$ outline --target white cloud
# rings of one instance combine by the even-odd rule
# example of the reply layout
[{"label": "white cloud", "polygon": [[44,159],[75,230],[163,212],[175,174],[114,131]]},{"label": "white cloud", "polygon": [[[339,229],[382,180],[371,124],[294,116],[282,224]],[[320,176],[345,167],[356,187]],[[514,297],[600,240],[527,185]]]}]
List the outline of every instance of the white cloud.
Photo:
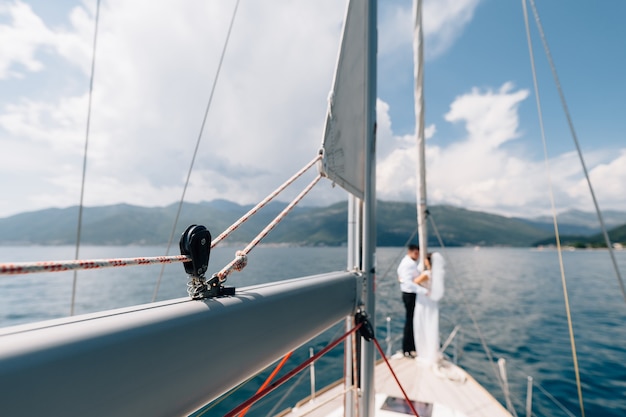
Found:
[{"label": "white cloud", "polygon": [[[146,205],[163,205],[179,199],[210,91],[234,3],[221,1],[194,3],[108,0],[102,3],[97,53],[85,204],[89,205],[125,202]],[[316,155],[320,140],[345,5],[329,0],[321,2],[294,3],[286,0],[269,8],[257,2],[241,3],[187,194],[188,202],[223,197],[246,204],[259,199]],[[24,89],[19,99],[0,101],[0,139],[6,152],[0,153],[0,177],[22,179],[21,188],[2,180],[5,198],[0,204],[0,215],[30,209],[77,204],[85,129],[94,11],[75,6],[65,24],[50,29],[26,4],[16,1],[1,10],[12,17],[1,33],[12,38],[34,29],[34,34],[0,56],[0,75],[28,77],[34,69],[67,82],[62,95]],[[59,68],[37,54],[42,49],[81,73],[58,75]]]},{"label": "white cloud", "polygon": [[445,116],[446,120],[453,123],[460,122],[465,122],[469,135],[468,140],[473,142],[477,146],[489,149],[496,149],[501,145],[519,136],[517,129],[519,125],[519,120],[517,111],[519,103],[529,95],[527,90],[512,92],[513,87],[512,83],[506,83],[496,92],[489,90],[483,93],[479,89],[475,88],[469,93],[456,98],[450,107],[450,111]]},{"label": "white cloud", "polygon": [[[443,54],[457,40],[473,17],[475,11],[481,0],[424,0],[423,5],[423,34],[425,41],[425,53],[426,59],[433,59]],[[406,2],[392,9],[382,16],[381,27],[379,31],[379,50],[382,55],[391,55],[399,49],[411,48],[413,32],[413,13],[411,9],[411,2]],[[412,55],[406,55],[410,60]]]},{"label": "white cloud", "polygon": [[[163,206],[179,199],[204,111],[234,2],[214,1],[191,5],[173,1],[161,2],[109,0],[102,2],[87,175],[86,205],[125,203]],[[257,201],[313,157],[319,146],[345,4],[331,0],[297,3],[285,0],[269,9],[261,2],[242,2],[187,195],[187,202],[224,198],[244,203]],[[19,1],[0,6],[0,13],[9,23],[0,24],[0,85],[19,81],[17,94],[0,96],[0,192],[0,216],[52,206],[70,206],[78,203],[86,118],[94,11],[81,5],[73,8],[65,23],[50,25],[38,18],[29,6]],[[444,147],[437,143],[437,126],[426,126],[429,193],[430,203],[445,203],[512,214],[545,211],[548,204],[543,163],[531,161],[524,154],[512,154],[510,143],[520,136],[518,109],[529,93],[508,83],[496,90],[472,90],[453,101],[445,121],[464,125],[467,136]],[[415,193],[416,154],[413,135],[395,136],[387,102],[377,101],[379,159],[378,176],[379,198],[413,200]],[[626,150],[617,153],[595,152],[586,156],[602,207],[626,204]],[[425,13],[431,15],[426,37],[443,51],[462,32],[479,1],[425,2]],[[561,207],[591,208],[574,153],[551,158],[557,201]],[[410,44],[410,36],[400,41],[392,34],[407,30],[393,24],[407,18],[399,10],[394,18],[385,20],[381,36],[381,54],[391,53],[397,42]],[[335,201],[342,192],[329,192],[330,184],[318,186],[308,200],[323,204]],[[55,84],[27,84],[47,77]]]},{"label": "white cloud", "polygon": [[92,52],[92,43],[94,27],[93,18],[94,10],[88,11],[81,7],[74,8],[69,17],[70,26],[66,28],[51,28],[37,15],[29,5],[18,0],[12,3],[0,5],[0,16],[6,16],[10,24],[0,24],[0,42],[3,46],[0,50],[0,80],[11,78],[26,78],[27,73],[40,72],[45,68],[44,56],[56,54],[64,58],[67,62],[80,67],[85,73],[89,72]]},{"label": "white cloud", "polygon": [[[426,143],[428,198],[430,204],[451,204],[471,209],[478,209],[510,215],[530,216],[546,213],[550,207],[547,176],[544,162],[531,160],[523,154],[515,154],[512,147],[503,146],[520,136],[518,110],[519,106],[528,96],[528,90],[515,90],[512,84],[506,83],[496,91],[475,89],[455,99],[445,117],[448,122],[465,124],[466,137],[445,147],[438,146],[435,139]],[[395,148],[379,161],[378,180],[379,197],[385,199],[414,201],[416,192],[417,150],[405,137],[386,138],[395,144]],[[607,152],[596,151],[586,155],[595,189],[604,208],[623,207],[626,202],[626,149],[622,149],[616,157]],[[586,182],[581,179],[582,175],[577,155],[572,152],[553,157],[549,162],[558,210],[573,207],[591,211],[591,202]],[[388,111],[388,106],[380,105],[379,112]]]},{"label": "white cloud", "polygon": [[424,132],[426,140],[427,139],[429,139],[433,137],[436,133],[436,126],[435,124],[431,124],[431,125],[425,127]]},{"label": "white cloud", "polygon": [[18,1],[11,4],[0,4],[0,17],[5,16],[11,19],[11,25],[0,24],[0,61],[0,80],[10,78],[22,78],[24,70],[34,72],[42,70],[43,66],[42,62],[35,57],[37,50],[43,46],[50,45],[52,34],[41,19],[34,13],[29,5]]},{"label": "white cloud", "polygon": [[425,51],[427,58],[432,58],[440,55],[448,49],[461,34],[466,26],[471,20],[480,0],[432,0],[424,2],[424,19],[423,19],[426,47]]},{"label": "white cloud", "polygon": [[[616,154],[606,155],[599,163],[593,160],[598,158],[587,158],[586,163],[595,165],[590,171],[590,178],[601,208],[623,208],[626,204],[626,149],[620,149]],[[583,178],[568,186],[567,192],[572,201],[580,201],[586,206],[590,205],[590,194],[587,181]],[[578,157],[576,154],[576,159],[578,163]]]},{"label": "white cloud", "polygon": [[[513,178],[522,173],[524,164],[517,158],[509,155],[499,146],[518,136],[517,128],[519,123],[517,113],[518,104],[527,97],[528,92],[524,90],[513,92],[511,84],[506,84],[497,91],[482,92],[476,89],[469,93],[459,97],[454,101],[445,117],[448,122],[464,122],[468,133],[468,137],[445,148],[434,145],[428,145],[427,154],[429,194],[431,203],[449,203],[466,206],[496,207],[498,200],[510,185],[504,178]],[[417,169],[417,153],[412,147],[396,149],[390,156],[381,162],[379,171],[380,175],[381,193],[387,194],[389,198],[405,198],[415,194],[415,173]],[[405,184],[407,188],[394,186],[394,184]],[[397,141],[403,143],[403,138]]]}]

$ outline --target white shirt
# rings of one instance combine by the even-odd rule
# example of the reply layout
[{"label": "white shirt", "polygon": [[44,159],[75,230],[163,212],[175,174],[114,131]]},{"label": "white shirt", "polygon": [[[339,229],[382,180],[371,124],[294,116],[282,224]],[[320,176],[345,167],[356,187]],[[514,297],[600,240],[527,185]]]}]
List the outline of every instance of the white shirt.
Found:
[{"label": "white shirt", "polygon": [[397,269],[398,278],[400,282],[401,290],[403,292],[410,293],[425,294],[429,291],[427,289],[418,285],[413,282],[413,279],[419,276],[423,270],[423,267],[421,263],[412,259],[409,255],[406,255],[400,263]]}]

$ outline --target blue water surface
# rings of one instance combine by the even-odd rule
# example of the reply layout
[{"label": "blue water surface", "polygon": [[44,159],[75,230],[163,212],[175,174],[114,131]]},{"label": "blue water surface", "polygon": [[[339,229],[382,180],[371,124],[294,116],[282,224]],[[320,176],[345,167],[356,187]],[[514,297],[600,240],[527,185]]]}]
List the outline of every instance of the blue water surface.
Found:
[{"label": "blue water surface", "polygon": [[[530,376],[576,416],[580,413],[557,251],[501,248],[453,248],[444,252],[447,261],[446,292],[441,304],[441,335],[443,341],[457,323],[463,327],[458,337],[459,363],[503,403],[504,398],[483,348],[473,316],[495,359],[506,358],[513,401],[519,414],[523,416],[526,393],[526,376]],[[586,415],[591,416],[626,416],[626,308],[606,250],[591,251],[584,250],[563,253]],[[0,278],[0,327],[66,316],[70,310],[72,273],[38,274]],[[229,277],[229,285],[244,286],[345,269],[346,248],[260,247],[252,251],[247,269]],[[161,265],[79,272],[75,307],[78,314],[150,302]],[[386,334],[385,317],[391,317],[393,350],[400,346],[404,312],[394,268],[404,252],[402,248],[379,248],[377,254],[377,303],[376,328],[379,340],[384,341]],[[248,416],[264,416],[291,406],[310,392],[309,372],[305,372],[253,407]],[[0,262],[71,259],[74,253],[73,247],[36,247],[0,247]],[[266,371],[196,415],[221,416],[253,394],[270,371]],[[155,256],[165,253],[162,247],[126,246],[122,247],[82,247],[81,258]],[[340,379],[343,372],[343,352],[340,346],[316,363],[317,389]],[[158,299],[186,297],[186,277],[180,264],[166,265]],[[309,356],[309,346],[318,351],[343,331],[342,324],[338,324],[296,351],[281,374],[294,367]],[[535,386],[532,412],[537,415],[567,415]],[[216,248],[211,255],[212,270],[219,269],[234,257],[235,247]],[[626,271],[626,252],[616,252],[621,271]],[[446,352],[453,355],[452,345]]]}]

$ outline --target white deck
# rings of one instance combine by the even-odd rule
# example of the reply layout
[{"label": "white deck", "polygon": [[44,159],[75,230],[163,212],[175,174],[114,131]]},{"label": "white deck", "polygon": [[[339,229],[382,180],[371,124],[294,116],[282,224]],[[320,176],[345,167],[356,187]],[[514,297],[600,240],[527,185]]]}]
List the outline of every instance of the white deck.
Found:
[{"label": "white deck", "polygon": [[[448,362],[436,368],[417,359],[406,358],[401,355],[395,355],[389,361],[412,401],[433,404],[431,417],[511,417],[510,413],[488,392],[468,374],[460,368]],[[283,416],[338,417],[343,416],[343,384],[337,384],[318,395],[314,401],[305,400],[292,409],[279,415]],[[410,411],[406,412],[385,410],[381,409],[387,397],[404,398],[385,363],[381,362],[376,367],[376,417],[394,417],[412,415]],[[428,417],[428,410],[417,409],[421,417]]]}]

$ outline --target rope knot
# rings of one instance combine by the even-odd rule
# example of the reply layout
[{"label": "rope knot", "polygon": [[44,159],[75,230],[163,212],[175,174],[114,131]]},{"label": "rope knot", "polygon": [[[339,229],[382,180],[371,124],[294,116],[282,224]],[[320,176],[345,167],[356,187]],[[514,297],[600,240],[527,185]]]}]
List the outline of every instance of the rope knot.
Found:
[{"label": "rope knot", "polygon": [[233,270],[238,271],[238,272],[244,269],[247,265],[247,255],[242,251],[237,251],[236,253],[236,257],[235,261],[233,265]]}]

